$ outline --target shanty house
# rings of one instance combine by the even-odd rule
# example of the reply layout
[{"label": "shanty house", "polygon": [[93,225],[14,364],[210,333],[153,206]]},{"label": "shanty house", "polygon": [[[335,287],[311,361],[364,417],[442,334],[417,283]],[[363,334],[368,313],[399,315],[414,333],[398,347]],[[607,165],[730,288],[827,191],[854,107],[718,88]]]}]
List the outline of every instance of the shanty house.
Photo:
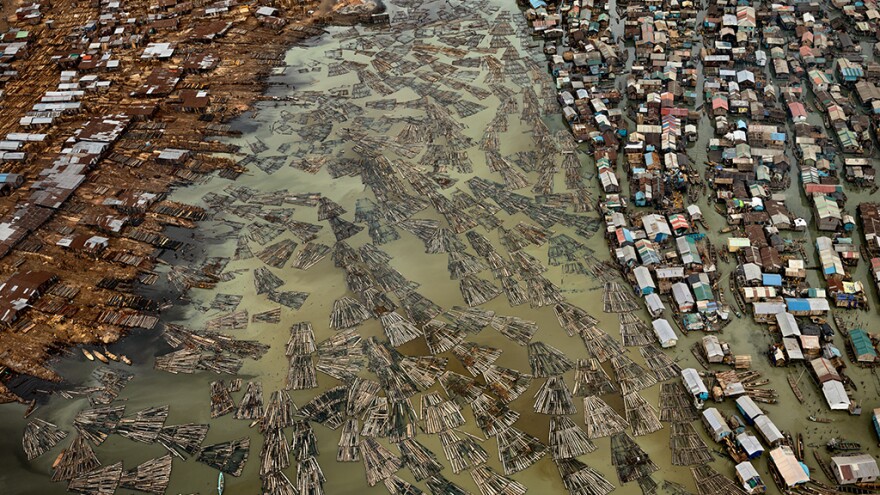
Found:
[{"label": "shanty house", "polygon": [[863,329],[858,328],[850,331],[849,334],[849,343],[853,351],[855,357],[858,362],[862,362],[871,363],[877,360],[877,353],[871,339]]},{"label": "shanty house", "polygon": [[667,320],[661,318],[653,321],[652,325],[654,332],[657,337],[658,341],[663,348],[667,348],[675,346],[678,338],[673,328]]},{"label": "shanty house", "polygon": [[844,485],[859,483],[868,483],[876,481],[880,473],[876,460],[871,455],[865,454],[860,454],[856,455],[838,456],[831,457],[831,465],[832,471],[839,484]]},{"label": "shanty house", "polygon": [[773,466],[779,475],[781,480],[785,487],[790,488],[807,483],[810,479],[808,468],[799,461],[789,446],[780,446],[770,451],[770,458]]},{"label": "shanty house", "polygon": [[720,442],[725,437],[732,434],[732,431],[726,422],[722,414],[715,408],[709,408],[702,411],[702,421],[707,431],[716,442]]}]

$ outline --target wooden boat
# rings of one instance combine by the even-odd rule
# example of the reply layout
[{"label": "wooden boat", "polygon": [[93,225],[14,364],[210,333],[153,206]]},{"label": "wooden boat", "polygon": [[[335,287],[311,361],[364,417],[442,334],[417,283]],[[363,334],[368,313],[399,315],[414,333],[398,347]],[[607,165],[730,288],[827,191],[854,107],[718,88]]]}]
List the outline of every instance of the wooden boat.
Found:
[{"label": "wooden boat", "polygon": [[830,481],[834,482],[836,478],[834,476],[827,462],[824,460],[822,458],[817,450],[814,450],[813,453],[815,459],[817,463],[825,475]]},{"label": "wooden boat", "polygon": [[122,363],[123,362],[125,364],[130,366],[132,363],[130,359],[126,356],[124,355],[120,355],[119,357]]},{"label": "wooden boat", "polygon": [[86,349],[82,349],[82,352],[86,358],[90,361],[94,361],[95,359],[94,355],[88,350]]},{"label": "wooden boat", "polygon": [[52,467],[53,471],[59,465],[62,459],[65,454],[66,450],[62,450],[53,462]]},{"label": "wooden boat", "polygon": [[110,351],[105,347],[104,350],[104,355],[108,358],[113,361],[119,361],[119,357],[115,354]]},{"label": "wooden boat", "polygon": [[826,448],[830,451],[856,451],[861,448],[860,444],[856,442],[845,441],[833,438],[826,444]]},{"label": "wooden boat", "polygon": [[103,354],[96,350],[97,351],[92,351],[92,353],[96,359],[97,359],[103,363],[108,364],[109,364],[109,360]]},{"label": "wooden boat", "polygon": [[828,418],[812,416],[809,416],[808,419],[810,421],[820,423],[829,423],[833,422],[833,420]]},{"label": "wooden boat", "polygon": [[225,483],[224,480],[224,476],[222,472],[220,472],[218,476],[218,480],[217,485],[218,495],[222,495],[223,493]]},{"label": "wooden boat", "polygon": [[794,394],[799,402],[803,404],[804,400],[803,395],[799,388],[796,380],[793,375],[789,374],[787,377],[790,386]]}]

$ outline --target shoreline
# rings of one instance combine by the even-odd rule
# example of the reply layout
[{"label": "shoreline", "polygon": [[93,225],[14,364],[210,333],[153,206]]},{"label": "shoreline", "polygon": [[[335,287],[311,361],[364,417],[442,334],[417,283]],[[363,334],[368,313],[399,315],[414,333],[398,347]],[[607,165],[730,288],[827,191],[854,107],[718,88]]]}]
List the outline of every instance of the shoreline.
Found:
[{"label": "shoreline", "polygon": [[[45,212],[45,221],[22,236],[0,261],[0,268],[8,275],[39,269],[56,275],[59,280],[43,294],[0,337],[0,403],[23,400],[5,386],[7,382],[27,383],[27,377],[58,383],[64,379],[49,367],[55,359],[80,347],[114,344],[136,328],[101,322],[98,318],[125,314],[156,322],[160,312],[107,303],[142,293],[143,281],[157,280],[152,272],[164,251],[155,242],[184,241],[167,235],[167,225],[196,226],[186,215],[201,209],[178,205],[187,211],[155,210],[163,201],[153,201],[145,208],[106,207],[100,196],[124,200],[139,190],[163,196],[179,187],[186,187],[206,175],[219,172],[234,180],[241,169],[231,159],[217,157],[217,153],[235,156],[239,149],[215,140],[231,133],[227,124],[249,111],[263,98],[270,87],[268,79],[291,47],[320,35],[328,23],[354,24],[385,8],[381,4],[371,13],[341,17],[318,10],[311,16],[302,9],[257,19],[253,5],[243,18],[240,10],[222,18],[230,23],[221,36],[207,41],[193,38],[194,30],[217,30],[216,21],[204,21],[193,14],[174,17],[182,29],[172,33],[157,33],[149,41],[176,43],[174,55],[163,60],[139,61],[118,71],[88,71],[111,81],[104,93],[84,94],[81,99],[86,111],[34,131],[47,135],[44,143],[26,143],[27,160],[6,169],[26,177],[22,186],[0,201],[8,215],[22,204],[30,204],[41,163],[29,157],[58,150],[62,157],[64,138],[79,131],[71,120],[94,122],[114,118],[130,109],[139,114],[142,107],[153,107],[153,114],[128,121],[98,157],[98,161],[64,203]],[[108,246],[100,252],[74,251],[44,242],[34,253],[19,249],[22,245],[33,246],[32,239],[58,239],[58,231],[104,236]],[[166,67],[178,70],[180,79],[161,98],[137,97],[130,91],[149,70],[153,75]],[[20,22],[12,25],[32,33],[29,57],[12,63],[23,71],[52,47],[43,45],[51,33],[42,23],[35,26]],[[84,216],[128,217],[131,222],[117,232],[109,232],[101,224],[83,226]],[[187,149],[185,162],[161,163],[156,154],[163,148]],[[31,87],[15,82],[7,84],[3,102],[27,90],[32,97],[40,94]],[[0,127],[8,132],[19,131],[13,120],[22,116],[10,110]],[[60,286],[77,288],[75,296],[68,299],[56,297],[52,290]],[[46,299],[60,299],[69,315],[57,315],[55,306],[39,306]],[[100,282],[109,278],[124,280],[127,288],[102,289]],[[115,258],[140,258],[136,266],[106,259],[107,253],[124,253]],[[126,63],[150,46],[143,44],[119,56]],[[188,69],[194,56],[211,69]],[[47,14],[63,13],[66,5],[55,5],[52,12]],[[205,53],[218,59],[214,62],[204,59]],[[150,148],[144,149],[143,139],[149,139]],[[195,93],[206,89],[207,98]]]}]

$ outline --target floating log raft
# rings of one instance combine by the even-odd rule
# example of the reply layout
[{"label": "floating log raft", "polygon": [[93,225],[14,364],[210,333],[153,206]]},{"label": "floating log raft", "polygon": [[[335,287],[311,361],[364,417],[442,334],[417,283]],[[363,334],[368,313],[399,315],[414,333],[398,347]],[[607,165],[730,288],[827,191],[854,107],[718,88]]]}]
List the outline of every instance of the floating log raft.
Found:
[{"label": "floating log raft", "polygon": [[385,333],[394,348],[406,343],[422,335],[422,332],[408,319],[395,312],[389,312],[380,316],[380,322]]},{"label": "floating log raft", "polygon": [[295,407],[289,395],[286,391],[281,390],[273,392],[262,416],[259,423],[260,429],[264,433],[272,429],[285,428],[294,424],[294,411]]},{"label": "floating log raft", "polygon": [[439,437],[444,450],[444,454],[452,467],[453,473],[457,474],[464,470],[473,468],[486,462],[489,457],[487,452],[470,436],[460,437],[452,430],[448,430],[439,433]]},{"label": "floating log raft", "polygon": [[335,429],[342,425],[344,419],[344,410],[346,405],[347,393],[347,387],[339,386],[331,389],[317,396],[307,403],[298,411],[298,415],[307,419],[323,424],[329,428]]},{"label": "floating log raft", "polygon": [[136,413],[134,417],[121,419],[118,423],[115,431],[120,435],[127,438],[144,443],[153,443],[157,438],[167,418],[169,410],[168,405],[144,409]]},{"label": "floating log raft", "polygon": [[317,438],[308,420],[301,420],[293,423],[293,432],[290,452],[295,460],[300,461],[319,454],[318,449],[318,445]]},{"label": "floating log raft", "polygon": [[262,418],[263,414],[263,390],[261,382],[257,382],[249,381],[247,385],[246,391],[234,415],[235,419],[253,420]]},{"label": "floating log raft", "polygon": [[119,485],[123,470],[121,461],[108,466],[96,468],[72,479],[68,484],[68,491],[97,495],[113,495]]},{"label": "floating log raft", "polygon": [[132,378],[135,374],[122,370],[104,367],[97,368],[92,372],[91,376],[101,383],[103,390],[98,391],[89,396],[90,405],[94,406],[107,405],[114,401]]},{"label": "floating log raft", "polygon": [[559,288],[541,275],[529,274],[524,276],[529,301],[532,308],[537,308],[551,305],[560,302],[564,299]]},{"label": "floating log raft", "polygon": [[316,369],[321,372],[345,382],[351,381],[362,368],[365,362],[361,343],[361,338],[357,331],[353,329],[339,332],[318,345],[318,359],[316,365]]},{"label": "floating log raft", "polygon": [[477,376],[483,373],[501,356],[502,350],[487,346],[482,346],[472,342],[463,342],[452,349],[452,353],[473,376]]},{"label": "floating log raft", "polygon": [[621,483],[625,483],[647,477],[652,473],[660,469],[632,438],[624,432],[615,434],[611,438],[612,462],[616,469],[618,477]]},{"label": "floating log raft", "polygon": [[318,220],[321,221],[340,216],[346,213],[348,211],[337,203],[326,197],[321,197],[318,201]]},{"label": "floating log raft", "polygon": [[197,457],[197,461],[205,464],[213,468],[236,477],[240,476],[249,455],[250,440],[247,436],[238,440],[220,443],[207,446],[202,449]]},{"label": "floating log raft", "polygon": [[344,329],[353,328],[371,317],[370,312],[358,301],[349,297],[343,297],[334,301],[333,308],[330,317],[330,327],[334,329]]},{"label": "floating log raft", "polygon": [[501,401],[486,394],[482,394],[470,404],[477,424],[477,425],[488,437],[495,436],[499,430],[512,426],[520,417],[519,413],[511,409]]},{"label": "floating log raft", "polygon": [[570,495],[606,495],[615,489],[614,485],[605,478],[597,471],[578,460],[573,458],[562,458],[556,460],[556,464],[559,470],[563,483]]},{"label": "floating log raft", "polygon": [[662,425],[658,418],[656,409],[641,396],[636,391],[623,396],[627,421],[632,429],[634,436],[640,436],[649,434],[662,429]]},{"label": "floating log raft", "polygon": [[304,304],[310,293],[295,291],[273,291],[275,290],[268,292],[267,296],[269,300],[295,310],[299,309]]},{"label": "floating log raft", "polygon": [[299,462],[297,466],[296,489],[299,494],[324,495],[323,485],[326,479],[320,466],[316,458],[312,457]]},{"label": "floating log raft", "polygon": [[574,364],[564,353],[549,345],[539,341],[530,343],[528,347],[528,354],[532,375],[536,377],[547,377],[562,374],[573,368]]},{"label": "floating log raft", "polygon": [[82,410],[76,416],[73,422],[73,426],[81,435],[89,440],[96,445],[100,444],[106,439],[108,435],[114,431],[119,421],[124,414],[125,406],[109,406],[106,407]]},{"label": "floating log raft", "polygon": [[496,436],[497,440],[499,457],[506,475],[511,475],[527,468],[536,462],[547,453],[547,447],[536,438],[512,426],[498,431]]},{"label": "floating log raft", "polygon": [[411,397],[419,391],[419,387],[400,366],[403,356],[386,342],[380,342],[374,336],[364,341],[364,349],[368,359],[368,369],[377,375],[380,383],[385,390],[386,396],[392,400],[401,400]]},{"label": "floating log raft", "polygon": [[294,241],[290,239],[284,239],[267,247],[256,253],[257,258],[264,262],[265,264],[278,269],[282,269],[294,252],[298,244]]},{"label": "floating log raft", "polygon": [[211,391],[211,417],[216,418],[229,413],[236,409],[234,402],[229,391],[222,380],[220,381],[214,381],[210,383]]},{"label": "floating log raft", "polygon": [[374,486],[379,482],[391,476],[403,467],[401,460],[395,456],[375,439],[367,437],[363,439],[361,445],[361,452],[366,473],[366,478],[369,486]]},{"label": "floating log raft", "polygon": [[206,331],[213,332],[227,330],[242,330],[247,328],[249,322],[248,313],[245,309],[244,311],[238,311],[208,320],[205,327]]},{"label": "floating log raft", "polygon": [[172,468],[172,455],[168,454],[161,457],[151,459],[121,474],[119,481],[120,488],[140,491],[157,495],[162,495],[166,492],[170,479]]},{"label": "floating log raft", "polygon": [[603,306],[603,311],[607,313],[625,313],[638,311],[639,307],[637,302],[634,297],[631,290],[629,290],[617,282],[606,282],[604,287]]},{"label": "floating log raft", "polygon": [[345,411],[348,416],[355,417],[362,417],[378,398],[382,390],[381,385],[377,382],[359,377],[354,379],[348,388],[345,406]]},{"label": "floating log raft", "polygon": [[431,476],[426,483],[432,495],[471,495],[469,492],[451,482],[442,476],[436,475],[438,476]]},{"label": "floating log raft", "polygon": [[699,495],[744,495],[746,492],[735,482],[729,478],[720,474],[708,465],[699,465],[691,468],[691,472],[695,480]]},{"label": "floating log raft", "polygon": [[481,305],[495,298],[502,293],[499,289],[489,281],[479,278],[474,275],[469,275],[461,278],[459,285],[460,291],[466,304],[472,307]]},{"label": "floating log raft", "polygon": [[671,425],[670,449],[671,453],[672,464],[676,466],[687,466],[707,464],[713,461],[713,457],[711,452],[703,440],[699,436],[690,422],[673,422]]},{"label": "floating log raft", "polygon": [[202,356],[200,352],[190,349],[183,349],[155,357],[154,368],[160,370],[175,374],[181,373],[190,374],[195,373]]},{"label": "floating log raft", "polygon": [[377,397],[370,406],[365,415],[364,424],[361,430],[361,436],[374,437],[385,437],[388,435],[390,414],[388,397]]},{"label": "floating log raft", "polygon": [[580,334],[584,328],[598,326],[598,321],[584,310],[568,302],[562,302],[553,306],[554,310],[560,325],[570,337]]},{"label": "floating log raft", "polygon": [[639,317],[633,313],[619,313],[620,325],[620,332],[624,346],[644,346],[653,343],[656,339],[651,328]]},{"label": "floating log raft", "polygon": [[523,346],[528,345],[532,338],[538,329],[537,323],[516,317],[508,316],[497,316],[492,319],[490,324],[493,328],[512,341]]},{"label": "floating log raft", "polygon": [[340,439],[338,443],[337,458],[337,462],[355,462],[360,460],[360,450],[359,427],[357,418],[350,418],[345,421],[342,429]]},{"label": "floating log raft", "polygon": [[474,275],[485,270],[489,267],[478,258],[471,255],[465,252],[453,251],[448,253],[448,263],[447,268],[450,274],[451,279],[456,280],[469,275]]},{"label": "floating log raft", "polygon": [[517,251],[509,254],[512,263],[516,266],[518,270],[523,276],[534,275],[539,275],[547,271],[547,267],[545,266],[533,256],[523,251]]},{"label": "floating log raft", "polygon": [[309,242],[298,252],[291,265],[294,268],[302,270],[307,270],[318,263],[330,253],[331,248],[324,244]]},{"label": "floating log raft", "polygon": [[518,251],[528,246],[530,243],[518,230],[509,230],[499,226],[499,239],[503,247],[510,253]]},{"label": "floating log raft", "polygon": [[526,493],[527,488],[518,482],[497,473],[488,466],[481,466],[471,471],[471,475],[475,483],[478,487],[482,495],[522,495]]},{"label": "floating log raft", "polygon": [[34,459],[45,453],[56,445],[62,440],[67,437],[68,432],[59,428],[53,424],[40,419],[35,419],[28,423],[24,430],[22,441],[23,450],[26,454],[29,461]]},{"label": "floating log raft", "polygon": [[653,374],[648,372],[634,361],[625,355],[619,355],[612,358],[611,361],[622,394],[625,395],[656,385],[657,381]]},{"label": "floating log raft", "polygon": [[461,412],[459,405],[452,401],[443,399],[437,392],[422,394],[420,408],[421,410],[420,417],[425,423],[424,429],[427,434],[434,434],[456,428],[465,424],[465,420]]},{"label": "floating log raft", "polygon": [[430,237],[425,241],[426,253],[431,254],[458,252],[463,252],[467,248],[464,244],[452,230],[440,227],[435,229]]},{"label": "floating log raft", "polygon": [[285,381],[285,390],[304,390],[318,387],[316,368],[311,355],[293,355],[288,357],[288,370]]},{"label": "floating log raft", "polygon": [[[427,245],[430,240],[434,237],[436,232],[440,229],[440,224],[437,220],[421,219],[406,219],[408,220],[399,221],[397,225],[407,231],[411,233],[421,240]],[[452,232],[447,230],[448,234],[454,235]],[[464,251],[464,249],[457,249],[454,251]]]},{"label": "floating log raft", "polygon": [[460,343],[463,342],[467,335],[456,326],[434,319],[424,325],[422,329],[428,348],[429,352],[434,355],[443,353],[448,351]]},{"label": "floating log raft", "polygon": [[405,439],[396,445],[401,453],[401,457],[405,466],[411,471],[416,481],[421,481],[425,479],[439,474],[443,468],[442,464],[438,462],[436,455],[426,447],[414,439]]},{"label": "floating log raft", "polygon": [[363,230],[363,227],[343,219],[340,217],[331,217],[329,221],[335,237],[337,241],[342,241],[351,237]]},{"label": "floating log raft", "polygon": [[654,345],[652,344],[640,348],[639,351],[645,360],[647,365],[659,382],[669,380],[680,376],[681,367],[675,362],[665,353]]},{"label": "floating log raft", "polygon": [[603,395],[616,392],[617,388],[608,375],[602,367],[598,359],[593,358],[588,360],[578,359],[575,371],[575,383],[573,391],[573,395],[577,397],[583,397],[597,395]]},{"label": "floating log raft", "polygon": [[660,403],[660,420],[663,422],[690,422],[699,419],[699,414],[693,406],[693,398],[684,388],[682,384],[677,382],[663,383],[661,387],[659,403]]},{"label": "floating log raft", "polygon": [[212,302],[210,306],[211,309],[228,312],[234,312],[242,300],[243,296],[239,295],[225,294],[217,294]]},{"label": "floating log raft", "polygon": [[393,475],[383,480],[383,483],[391,495],[423,495],[424,493],[421,489],[400,478],[395,475]]},{"label": "floating log raft", "polygon": [[388,439],[393,443],[397,443],[406,439],[410,439],[416,436],[418,419],[410,399],[398,400],[390,402],[388,425]]},{"label": "floating log raft", "polygon": [[290,330],[290,336],[286,348],[285,355],[289,356],[300,355],[309,355],[317,350],[313,329],[310,322],[301,322],[293,324]]},{"label": "floating log raft", "polygon": [[584,412],[587,436],[591,439],[605,437],[614,435],[624,431],[628,425],[625,419],[606,403],[596,396],[588,396],[584,398]]},{"label": "floating log raft", "polygon": [[162,428],[157,436],[157,441],[167,449],[171,453],[179,458],[184,459],[186,454],[191,455],[195,455],[201,450],[201,446],[211,425],[190,423],[186,424],[167,426]]},{"label": "floating log raft", "polygon": [[447,371],[442,374],[439,379],[441,386],[448,397],[461,405],[468,404],[472,402],[482,394],[482,389],[473,379],[451,371]]},{"label": "floating log raft", "polygon": [[596,451],[596,447],[585,432],[572,420],[565,416],[555,416],[550,419],[549,436],[549,443],[551,454],[554,460],[568,459]]},{"label": "floating log raft", "polygon": [[78,434],[73,440],[70,446],[62,451],[60,460],[56,462],[55,470],[52,477],[52,482],[69,481],[79,476],[96,468],[101,465],[94,452],[84,436]]},{"label": "floating log raft", "polygon": [[275,275],[266,267],[261,267],[254,270],[254,276],[256,293],[259,294],[269,293],[284,285],[284,281]]},{"label": "floating log raft", "polygon": [[278,471],[265,474],[261,476],[262,489],[262,493],[268,495],[297,495],[296,487],[290,480],[285,473]]},{"label": "floating log raft", "polygon": [[601,363],[623,354],[624,350],[620,343],[605,332],[597,327],[584,327],[579,334],[587,350],[587,353],[593,357],[597,358]]},{"label": "floating log raft", "polygon": [[511,307],[518,306],[526,302],[529,298],[527,291],[513,276],[506,276],[501,277],[502,289]]},{"label": "floating log raft", "polygon": [[497,396],[503,403],[510,403],[521,395],[531,385],[532,376],[512,369],[493,365],[483,372],[483,377],[486,382],[488,391]]},{"label": "floating log raft", "polygon": [[470,333],[479,333],[482,329],[491,324],[491,323],[496,314],[492,311],[488,311],[478,308],[474,308],[455,306],[453,309],[444,313],[444,317],[461,325],[463,329]]},{"label": "floating log raft", "polygon": [[576,413],[576,409],[573,403],[571,393],[566,384],[562,376],[558,375],[548,378],[535,395],[534,409],[536,413],[556,416],[557,415],[570,415]]},{"label": "floating log raft", "polygon": [[415,383],[423,390],[431,387],[445,370],[448,362],[448,358],[442,358],[431,356],[416,356],[403,358],[399,364],[402,371]]}]

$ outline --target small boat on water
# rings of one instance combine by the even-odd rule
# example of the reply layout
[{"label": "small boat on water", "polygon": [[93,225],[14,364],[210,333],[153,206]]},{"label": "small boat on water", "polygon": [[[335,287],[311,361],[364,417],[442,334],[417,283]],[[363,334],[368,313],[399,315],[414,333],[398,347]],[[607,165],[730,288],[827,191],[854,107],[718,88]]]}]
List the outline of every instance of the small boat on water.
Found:
[{"label": "small boat on water", "polygon": [[793,375],[789,374],[787,377],[790,386],[795,396],[800,403],[804,402],[803,394],[802,393],[798,386],[797,380]]},{"label": "small boat on water", "polygon": [[58,455],[54,461],[53,460],[52,469],[53,469],[57,468],[66,452],[66,450],[62,450]]},{"label": "small boat on water", "polygon": [[94,355],[88,350],[84,348],[82,350],[83,355],[90,361],[94,361],[95,359]]},{"label": "small boat on water", "polygon": [[96,359],[97,359],[103,363],[108,364],[109,364],[109,360],[103,354],[96,350],[91,352],[92,353]]},{"label": "small boat on water", "polygon": [[826,444],[826,448],[830,451],[855,451],[861,448],[860,444],[857,442],[852,442],[833,438]]},{"label": "small boat on water", "polygon": [[834,420],[828,418],[812,416],[809,416],[808,419],[810,421],[820,423],[830,423]]},{"label": "small boat on water", "polygon": [[218,480],[217,485],[218,495],[222,495],[223,493],[225,483],[224,480],[224,476],[222,472],[220,472],[218,476]]},{"label": "small boat on water", "polygon": [[104,355],[109,359],[113,361],[119,361],[119,357],[115,354],[110,351],[105,347],[104,350]]},{"label": "small boat on water", "polygon": [[120,361],[129,366],[133,363],[132,362],[128,357],[124,355],[120,355],[119,357]]}]

